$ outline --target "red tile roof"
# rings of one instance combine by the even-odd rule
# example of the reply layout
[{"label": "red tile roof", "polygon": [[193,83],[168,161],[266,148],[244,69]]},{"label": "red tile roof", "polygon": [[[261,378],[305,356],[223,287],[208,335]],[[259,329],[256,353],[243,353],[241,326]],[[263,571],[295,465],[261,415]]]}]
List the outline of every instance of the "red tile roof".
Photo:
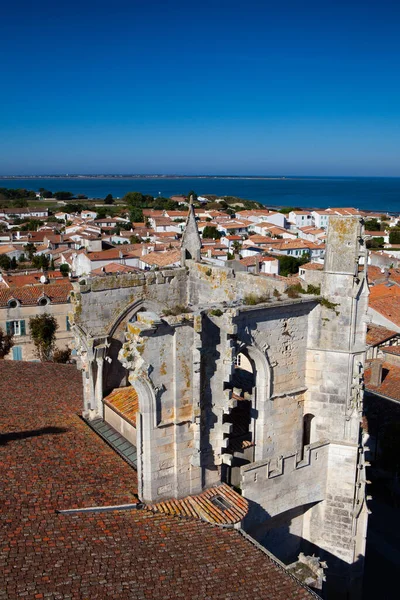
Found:
[{"label": "red tile roof", "polygon": [[311,270],[315,270],[322,271],[324,267],[324,265],[319,263],[313,263],[309,262],[302,265],[301,265],[300,269]]},{"label": "red tile roof", "polygon": [[139,409],[139,402],[138,395],[134,387],[128,386],[129,387],[115,388],[108,396],[103,399],[104,403],[136,427],[136,414]]},{"label": "red tile roof", "polygon": [[12,299],[18,300],[23,306],[36,305],[42,295],[47,296],[52,304],[62,304],[68,302],[70,292],[72,289],[72,284],[68,281],[62,284],[61,283],[53,284],[46,284],[0,289],[0,306],[7,306],[8,301]]},{"label": "red tile roof", "polygon": [[392,399],[395,400],[400,401],[400,367],[396,366],[389,362],[382,362],[382,383],[378,386],[371,385],[370,381],[371,375],[371,368],[369,367],[365,370],[364,377],[365,387],[367,390]]},{"label": "red tile roof", "polygon": [[73,515],[57,514],[62,509],[113,505],[136,502],[136,473],[77,416],[82,404],[82,376],[74,367],[68,365],[42,364],[0,361],[0,379],[2,383],[0,398],[0,426],[2,444],[0,462],[0,500],[4,525],[0,530],[1,556],[0,587],[10,599],[22,595],[27,597],[116,598],[135,600],[142,598],[187,598],[193,600],[237,600],[261,598],[271,600],[307,600],[318,597],[234,528],[220,528],[198,519],[187,519],[141,510],[78,513]]},{"label": "red tile roof", "polygon": [[387,297],[382,297],[369,299],[369,306],[374,310],[393,323],[400,328],[400,296],[389,296]]},{"label": "red tile roof", "polygon": [[373,324],[369,324],[367,330],[366,343],[370,346],[375,346],[380,344],[390,339],[395,336],[399,335],[399,333],[388,329],[384,327]]},{"label": "red tile roof", "polygon": [[[170,500],[148,505],[146,508],[152,512],[159,512],[170,515],[201,519],[217,525],[221,525],[234,524],[240,522],[246,515],[248,511],[248,501],[226,484],[222,484],[215,487],[210,488],[198,495],[190,496],[180,500]],[[218,501],[221,497],[225,508],[221,507]]]}]

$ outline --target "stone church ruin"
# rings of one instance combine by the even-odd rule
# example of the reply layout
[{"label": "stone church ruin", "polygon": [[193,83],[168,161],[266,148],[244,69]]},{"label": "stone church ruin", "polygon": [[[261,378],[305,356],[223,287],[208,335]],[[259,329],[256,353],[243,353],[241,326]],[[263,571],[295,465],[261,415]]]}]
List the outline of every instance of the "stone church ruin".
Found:
[{"label": "stone church ruin", "polygon": [[[181,267],[87,280],[85,285],[75,285],[71,318],[84,382],[83,417],[95,428],[104,430],[120,451],[137,469],[140,501],[153,505],[172,499],[179,501],[223,484],[248,501],[247,514],[241,519],[242,528],[286,564],[294,561],[301,550],[327,560],[334,597],[357,597],[362,570],[367,522],[364,457],[360,426],[363,396],[363,376],[368,295],[366,272],[358,269],[360,257],[366,258],[361,217],[331,217],[324,270],[320,272],[320,296],[305,294],[293,299],[286,296],[281,279],[214,266],[200,259],[200,243],[192,205],[182,243]],[[220,510],[227,510],[228,498],[216,495]],[[259,301],[253,304],[245,303],[249,293]]]}]

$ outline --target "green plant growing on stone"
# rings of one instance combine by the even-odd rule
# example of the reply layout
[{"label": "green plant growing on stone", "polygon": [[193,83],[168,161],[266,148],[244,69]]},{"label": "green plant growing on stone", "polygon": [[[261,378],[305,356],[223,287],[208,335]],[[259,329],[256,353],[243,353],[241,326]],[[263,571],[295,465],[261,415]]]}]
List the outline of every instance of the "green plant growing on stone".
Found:
[{"label": "green plant growing on stone", "polygon": [[339,311],[335,310],[335,307],[339,305],[330,301],[325,298],[320,298],[318,301],[320,305],[330,310],[333,310],[338,317],[340,315]]},{"label": "green plant growing on stone", "polygon": [[280,300],[281,296],[281,293],[275,288],[273,292],[273,296],[278,300]]},{"label": "green plant growing on stone", "polygon": [[255,294],[249,294],[244,297],[243,302],[246,305],[256,305],[262,303],[269,302],[270,298],[268,293],[259,296]]},{"label": "green plant growing on stone", "polygon": [[211,269],[207,269],[205,272],[206,276],[210,276],[212,275],[212,271]]},{"label": "green plant growing on stone", "polygon": [[176,305],[176,306],[169,308],[165,309],[163,312],[164,316],[176,316],[185,313],[190,313],[191,311],[189,307],[182,305]]},{"label": "green plant growing on stone", "polygon": [[210,314],[213,316],[219,317],[223,315],[223,311],[219,309],[214,309],[210,311]]},{"label": "green plant growing on stone", "polygon": [[319,285],[318,286],[310,284],[308,284],[306,292],[307,294],[320,295],[321,291],[321,289]]},{"label": "green plant growing on stone", "polygon": [[59,326],[54,316],[44,313],[44,314],[29,318],[29,326],[36,353],[40,361],[44,362],[52,360],[55,347],[56,332]]}]

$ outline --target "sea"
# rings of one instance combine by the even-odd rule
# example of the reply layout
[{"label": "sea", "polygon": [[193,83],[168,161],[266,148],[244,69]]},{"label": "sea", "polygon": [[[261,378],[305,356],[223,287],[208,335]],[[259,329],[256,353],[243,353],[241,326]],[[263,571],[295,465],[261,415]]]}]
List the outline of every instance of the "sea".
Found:
[{"label": "sea", "polygon": [[52,177],[0,178],[0,187],[21,188],[37,191],[42,187],[52,191],[69,191],[76,195],[83,194],[90,198],[104,199],[110,193],[115,198],[122,198],[128,191],[136,191],[154,196],[185,195],[193,189],[198,195],[213,194],[220,196],[230,195],[249,200],[257,201],[268,207],[282,207],[289,206],[303,208],[352,207],[364,210],[394,213],[400,213],[400,178],[360,177],[236,177],[225,176],[205,177],[176,177],[172,176],[154,177],[86,177],[82,176],[66,177]]}]

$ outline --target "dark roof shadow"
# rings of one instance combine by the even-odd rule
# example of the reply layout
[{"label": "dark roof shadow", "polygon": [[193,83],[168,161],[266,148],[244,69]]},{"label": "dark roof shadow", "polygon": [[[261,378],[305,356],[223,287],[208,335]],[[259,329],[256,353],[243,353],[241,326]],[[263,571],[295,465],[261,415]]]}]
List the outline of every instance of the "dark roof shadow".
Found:
[{"label": "dark roof shadow", "polygon": [[0,434],[0,446],[5,445],[9,442],[44,435],[53,435],[65,433],[69,430],[64,428],[49,426],[34,430],[32,430],[11,432],[6,434]]}]

